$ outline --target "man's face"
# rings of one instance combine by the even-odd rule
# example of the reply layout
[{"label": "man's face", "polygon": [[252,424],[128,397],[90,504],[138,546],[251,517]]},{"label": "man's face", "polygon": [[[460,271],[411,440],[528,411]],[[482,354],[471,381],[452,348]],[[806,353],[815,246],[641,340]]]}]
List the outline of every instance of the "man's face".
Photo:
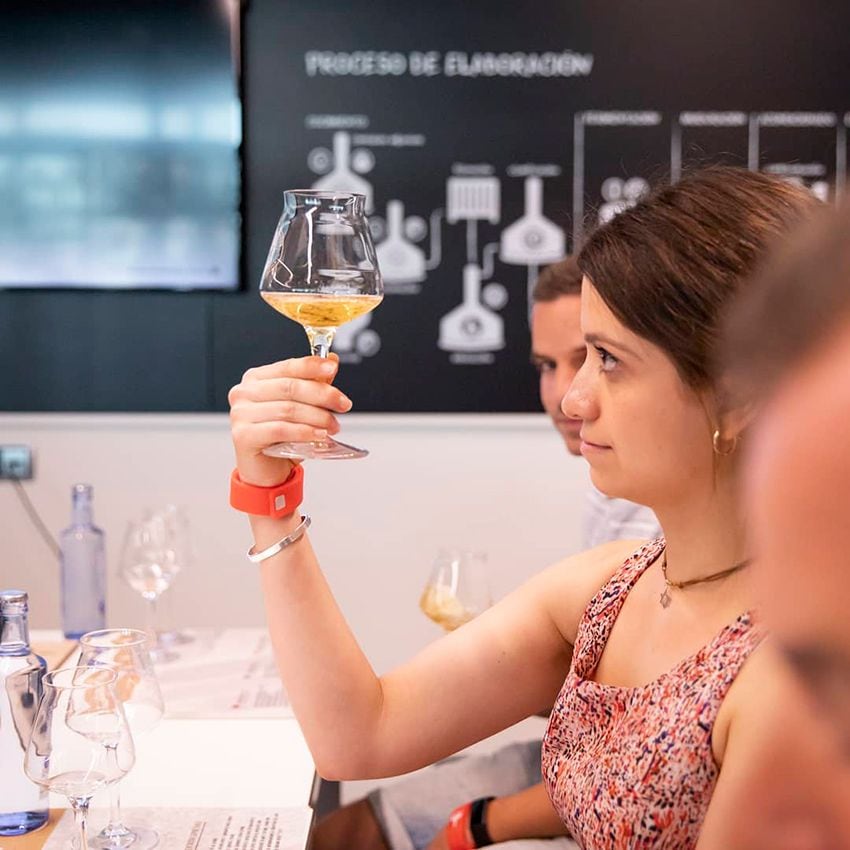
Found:
[{"label": "man's face", "polygon": [[850,517],[850,322],[786,379],[755,425],[746,467],[746,494],[757,558],[756,568],[765,616],[796,672],[826,717],[832,721],[847,765],[847,786],[850,790]]},{"label": "man's face", "polygon": [[535,303],[531,318],[532,360],[538,370],[540,378],[540,394],[542,405],[553,421],[571,454],[579,456],[581,441],[579,435],[583,420],[567,418],[561,410],[561,401],[585,359],[586,349],[580,325],[581,301],[580,294],[562,296],[553,301]]}]

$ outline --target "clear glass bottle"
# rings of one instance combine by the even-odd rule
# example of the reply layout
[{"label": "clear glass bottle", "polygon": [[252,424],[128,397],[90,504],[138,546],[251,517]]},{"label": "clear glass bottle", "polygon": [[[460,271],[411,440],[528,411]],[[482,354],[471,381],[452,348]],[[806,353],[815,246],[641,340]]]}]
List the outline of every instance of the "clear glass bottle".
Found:
[{"label": "clear glass bottle", "polygon": [[67,638],[78,639],[87,632],[105,628],[105,565],[104,532],[93,524],[92,507],[93,487],[87,484],[76,484],[72,489],[72,512],[71,525],[61,533],[60,544],[61,554],[62,616],[63,632]]},{"label": "clear glass bottle", "polygon": [[26,748],[42,691],[42,682],[46,667],[44,659],[30,651],[28,621],[28,597],[26,592],[17,590],[2,590],[0,594],[0,836],[19,835],[41,827],[48,819],[48,792],[34,783],[25,775],[23,763]]}]

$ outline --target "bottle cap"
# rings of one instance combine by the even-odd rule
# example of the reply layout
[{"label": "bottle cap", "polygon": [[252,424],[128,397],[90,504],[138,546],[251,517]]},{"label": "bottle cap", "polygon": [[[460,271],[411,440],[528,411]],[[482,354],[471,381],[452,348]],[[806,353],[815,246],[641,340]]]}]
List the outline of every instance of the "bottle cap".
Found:
[{"label": "bottle cap", "polygon": [[28,592],[15,589],[0,590],[0,609],[5,610],[14,606],[22,606],[26,608],[28,601]]}]

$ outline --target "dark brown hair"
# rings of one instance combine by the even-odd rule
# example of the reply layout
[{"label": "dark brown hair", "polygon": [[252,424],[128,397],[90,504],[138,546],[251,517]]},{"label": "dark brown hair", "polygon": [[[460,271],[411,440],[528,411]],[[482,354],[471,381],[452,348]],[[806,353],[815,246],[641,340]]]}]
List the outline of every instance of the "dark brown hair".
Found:
[{"label": "dark brown hair", "polygon": [[810,192],[776,177],[727,166],[716,166],[695,171],[675,184],[657,186],[648,196],[593,232],[579,254],[578,265],[616,317],[629,329],[661,348],[672,359],[685,383],[697,390],[711,388],[715,384],[714,352],[721,325],[721,313],[744,280],[752,273],[776,238],[786,233],[818,205]]},{"label": "dark brown hair", "polygon": [[575,257],[571,255],[560,261],[550,264],[543,269],[538,277],[533,290],[532,299],[534,303],[554,301],[561,297],[569,295],[580,295],[583,276]]},{"label": "dark brown hair", "polygon": [[725,323],[725,334],[719,356],[720,361],[732,374],[738,390],[756,402],[767,397],[785,374],[800,364],[844,322],[850,320],[850,204],[845,204],[837,210],[824,208],[798,236],[776,251],[734,303]]}]

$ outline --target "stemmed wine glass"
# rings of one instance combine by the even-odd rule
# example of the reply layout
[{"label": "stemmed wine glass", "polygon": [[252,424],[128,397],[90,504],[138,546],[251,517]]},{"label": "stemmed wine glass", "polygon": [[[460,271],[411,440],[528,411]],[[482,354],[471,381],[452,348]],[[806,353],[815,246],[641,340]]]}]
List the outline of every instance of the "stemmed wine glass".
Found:
[{"label": "stemmed wine glass", "polygon": [[[164,708],[162,696],[148,649],[149,637],[145,632],[132,629],[106,629],[86,633],[80,640],[81,652],[79,664],[93,668],[109,669],[116,673],[115,691],[123,707],[134,740],[137,744],[141,736],[149,732],[157,725],[163,714]],[[134,826],[124,826],[121,815],[119,782],[111,786],[109,822],[92,841],[92,846],[101,850],[121,850],[132,845],[135,850],[149,850],[158,844],[159,837],[155,830]]]},{"label": "stemmed wine glass", "polygon": [[161,594],[168,590],[185,562],[185,553],[176,544],[165,515],[161,512],[148,513],[142,520],[128,522],[120,555],[119,568],[122,576],[132,589],[141,594],[147,603],[146,628],[151,637],[151,655],[157,661],[173,660],[178,655],[159,644],[157,629],[157,603]]},{"label": "stemmed wine glass", "polygon": [[[272,308],[305,327],[313,356],[327,357],[338,327],[374,309],[383,299],[383,285],[365,212],[365,197],[359,194],[292,190],[284,192],[284,209],[273,238],[260,285],[260,295]],[[268,455],[293,459],[346,459],[363,457],[369,452],[339,442],[329,437],[320,441],[279,443],[263,450]]]},{"label": "stemmed wine glass", "polygon": [[52,792],[65,795],[73,808],[79,836],[79,850],[87,850],[87,817],[90,801],[95,792],[120,780],[131,768],[135,759],[132,737],[120,702],[114,688],[119,674],[108,668],[70,667],[45,675],[43,692],[24,759],[24,770],[31,780]]},{"label": "stemmed wine glass", "polygon": [[[193,559],[193,550],[191,538],[189,520],[183,508],[173,504],[167,504],[155,512],[162,517],[165,526],[165,531],[168,550],[174,554],[172,560],[177,572],[181,572],[190,565]],[[190,633],[179,629],[172,624],[164,631],[157,631],[154,651],[161,650],[174,645],[183,645],[193,642],[196,638]],[[170,598],[171,594],[166,594],[166,601]]]},{"label": "stemmed wine glass", "polygon": [[492,603],[486,569],[486,554],[467,550],[443,549],[438,554],[420,600],[420,608],[427,616],[447,631],[452,631],[469,621],[488,608]]}]

